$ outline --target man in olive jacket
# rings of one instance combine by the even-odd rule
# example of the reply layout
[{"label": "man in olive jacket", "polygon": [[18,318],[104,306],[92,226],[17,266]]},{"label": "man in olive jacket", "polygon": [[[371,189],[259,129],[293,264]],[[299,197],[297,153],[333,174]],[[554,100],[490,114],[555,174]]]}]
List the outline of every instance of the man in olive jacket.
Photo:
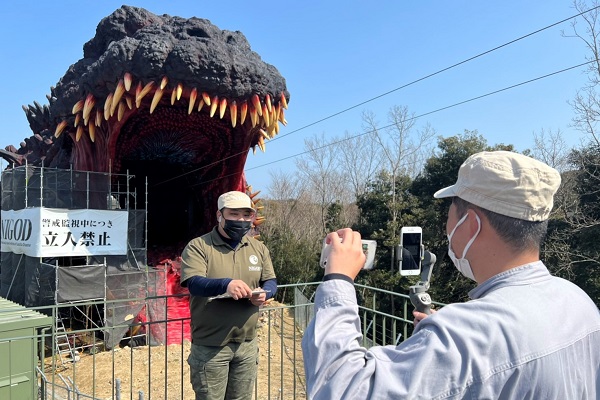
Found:
[{"label": "man in olive jacket", "polygon": [[245,193],[233,191],[222,194],[218,199],[217,224],[212,231],[189,242],[182,254],[181,284],[189,289],[192,333],[192,346],[188,361],[190,368],[191,381],[197,400],[230,399],[251,399],[257,369],[258,351],[256,340],[256,329],[260,306],[275,294],[277,287],[276,278],[268,249],[263,243],[246,235],[251,228],[256,214],[252,201]]}]

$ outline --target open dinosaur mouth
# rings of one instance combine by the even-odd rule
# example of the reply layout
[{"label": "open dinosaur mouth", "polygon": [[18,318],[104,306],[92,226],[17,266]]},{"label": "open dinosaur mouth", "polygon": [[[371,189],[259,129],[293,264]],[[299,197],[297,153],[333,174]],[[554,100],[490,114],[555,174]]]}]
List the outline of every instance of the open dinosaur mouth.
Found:
[{"label": "open dinosaur mouth", "polygon": [[172,248],[177,255],[190,238],[209,231],[216,222],[216,206],[218,195],[231,190],[245,191],[254,196],[245,179],[243,169],[249,149],[265,151],[265,141],[277,135],[281,126],[286,124],[285,111],[289,97],[284,79],[273,66],[265,62],[253,51],[242,33],[222,30],[203,19],[159,16],[137,7],[123,6],[99,23],[94,37],[84,45],[84,57],[69,68],[48,96],[49,106],[40,106],[37,102],[24,109],[34,136],[26,140],[20,149],[9,146],[0,155],[14,165],[30,164],[65,169],[132,175],[129,191],[135,192],[135,208],[147,210],[147,248]]},{"label": "open dinosaur mouth", "polygon": [[249,148],[265,150],[265,141],[275,136],[286,122],[284,112],[287,107],[287,101],[283,93],[274,102],[268,93],[262,100],[255,94],[249,99],[229,99],[187,88],[180,84],[169,87],[166,76],[158,84],[152,81],[144,85],[126,73],[124,78],[119,81],[114,92],[110,92],[103,102],[90,94],[73,105],[73,114],[58,124],[54,136],[69,135],[74,144],[73,158],[75,170],[100,171],[107,169],[115,173],[133,175],[133,188],[138,194],[147,191],[147,198],[138,195],[136,208],[148,208],[148,246],[178,247],[194,236],[207,231],[214,222],[216,199],[222,192],[230,190],[247,191],[243,170]]}]

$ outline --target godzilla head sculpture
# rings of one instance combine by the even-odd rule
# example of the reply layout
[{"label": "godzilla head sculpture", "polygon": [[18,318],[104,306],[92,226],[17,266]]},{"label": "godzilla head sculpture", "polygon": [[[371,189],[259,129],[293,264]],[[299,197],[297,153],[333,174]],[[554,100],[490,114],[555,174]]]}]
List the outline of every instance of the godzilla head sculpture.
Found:
[{"label": "godzilla head sculpture", "polygon": [[123,173],[127,171],[136,177],[136,185],[143,191],[143,183],[148,180],[149,241],[151,246],[177,244],[208,230],[215,222],[216,197],[226,190],[247,190],[243,169],[249,149],[264,149],[265,141],[278,133],[280,123],[285,125],[284,110],[289,99],[285,80],[273,66],[266,63],[253,51],[242,33],[221,30],[205,19],[158,16],[140,8],[124,6],[99,22],[95,37],[84,45],[84,57],[70,67],[48,96],[49,105],[34,104],[24,108],[34,135],[22,143],[20,150],[9,145],[0,155],[14,165],[28,164],[88,171]]}]

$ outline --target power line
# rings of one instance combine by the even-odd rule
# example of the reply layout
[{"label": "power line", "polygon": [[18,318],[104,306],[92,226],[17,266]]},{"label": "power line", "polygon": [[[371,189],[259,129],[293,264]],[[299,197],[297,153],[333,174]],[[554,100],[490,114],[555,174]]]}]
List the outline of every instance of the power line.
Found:
[{"label": "power line", "polygon": [[[590,12],[599,9],[600,5],[561,20],[522,36],[454,64],[400,86],[352,106],[291,131],[285,134],[280,135],[270,140],[269,143],[289,136],[295,133],[330,119],[383,97],[427,79],[483,56],[512,44],[570,20],[574,19],[582,15]],[[218,160],[158,183],[153,186],[157,186],[196,172],[222,162],[231,158],[244,154],[247,151],[243,151]],[[297,155],[286,158],[279,161],[298,156],[305,153],[301,153]],[[513,87],[519,86],[528,82],[525,82],[512,86]],[[455,104],[442,109],[453,107],[459,104]],[[442,110],[443,109],[430,112],[426,115]],[[490,93],[480,97],[484,97],[494,93]],[[506,90],[512,88],[508,87],[501,90]],[[476,98],[465,101],[466,102],[472,101]],[[531,80],[543,79],[542,77]],[[555,73],[547,75],[549,76]]]},{"label": "power line", "polygon": [[[481,95],[430,111],[405,119],[404,122],[411,121],[429,115],[452,108],[499,93],[530,83],[559,74],[596,62],[595,59],[550,73],[531,79]],[[250,168],[244,169],[244,171],[249,171],[260,168],[283,161],[304,155],[316,150],[320,150],[332,146],[337,145],[348,140],[352,140],[371,133],[373,133],[377,130],[374,129],[341,139],[310,150],[305,151],[289,156],[263,164]],[[204,181],[191,186],[196,186],[208,183],[221,178],[232,176],[243,171],[237,171],[226,176]],[[393,123],[376,129],[386,129],[394,126]]]},{"label": "power line", "polygon": [[444,72],[473,60],[526,38],[563,23],[578,17],[584,14],[600,8],[600,6],[595,7],[590,9],[542,28],[530,33],[483,52],[464,60],[408,83],[352,106],[311,123],[279,136],[271,140],[270,142],[286,137],[296,132],[307,128],[327,120],[380,98],[400,90]]}]

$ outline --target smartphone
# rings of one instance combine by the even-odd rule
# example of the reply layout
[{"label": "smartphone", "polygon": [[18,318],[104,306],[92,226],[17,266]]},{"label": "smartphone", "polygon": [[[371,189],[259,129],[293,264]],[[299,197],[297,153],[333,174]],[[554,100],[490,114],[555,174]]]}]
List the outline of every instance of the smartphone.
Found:
[{"label": "smartphone", "polygon": [[[362,248],[366,258],[365,264],[362,269],[369,270],[373,268],[374,264],[375,254],[377,246],[377,242],[374,240],[362,240]],[[326,244],[326,238],[324,238],[320,261],[320,265],[323,269],[327,264],[327,260],[330,250],[330,244]]]},{"label": "smartphone", "polygon": [[400,272],[402,276],[419,275],[421,271],[421,261],[423,256],[422,233],[422,227],[401,227],[401,236],[398,256],[400,267]]}]

